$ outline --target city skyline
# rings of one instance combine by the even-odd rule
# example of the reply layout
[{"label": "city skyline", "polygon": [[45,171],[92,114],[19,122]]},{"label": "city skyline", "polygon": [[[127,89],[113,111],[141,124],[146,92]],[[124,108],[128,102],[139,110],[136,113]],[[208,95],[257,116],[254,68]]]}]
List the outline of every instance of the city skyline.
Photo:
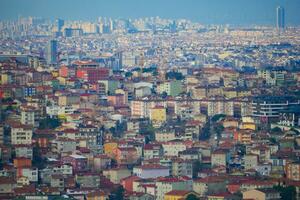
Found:
[{"label": "city skyline", "polygon": [[276,7],[281,6],[286,10],[286,26],[296,26],[300,25],[300,16],[296,14],[300,7],[299,0],[290,0],[284,1],[280,0],[270,1],[272,0],[260,1],[256,0],[252,1],[241,1],[233,0],[222,2],[215,0],[209,1],[205,0],[197,1],[192,0],[184,1],[173,1],[167,0],[163,2],[156,0],[150,2],[133,0],[126,1],[126,3],[118,0],[108,1],[110,2],[90,0],[86,4],[82,4],[82,0],[66,0],[61,2],[56,0],[52,1],[38,1],[34,0],[22,1],[15,0],[9,1],[5,0],[1,2],[0,15],[0,20],[6,20],[17,19],[18,16],[25,16],[23,17],[33,16],[47,18],[51,19],[62,18],[66,20],[96,20],[99,16],[103,16],[115,18],[136,18],[153,17],[158,16],[163,18],[176,19],[186,19],[205,24],[221,24],[244,25],[276,25]]},{"label": "city skyline", "polygon": [[300,0],[0,0],[0,199],[27,200],[92,200],[245,200],[249,199],[270,200],[300,200],[300,14]]}]

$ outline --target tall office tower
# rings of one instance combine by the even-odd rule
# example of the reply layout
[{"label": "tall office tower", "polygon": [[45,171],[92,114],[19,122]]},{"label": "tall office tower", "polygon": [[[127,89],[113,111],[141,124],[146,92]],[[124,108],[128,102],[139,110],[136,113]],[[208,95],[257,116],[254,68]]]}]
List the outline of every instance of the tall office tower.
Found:
[{"label": "tall office tower", "polygon": [[278,6],[276,10],[277,22],[277,29],[279,30],[283,30],[285,27],[285,11],[283,7],[279,6]]},{"label": "tall office tower", "polygon": [[64,26],[64,20],[60,19],[56,19],[56,21],[57,31],[60,32],[62,31],[62,27]]},{"label": "tall office tower", "polygon": [[109,22],[109,26],[110,32],[113,32],[114,30],[114,22],[110,17]]},{"label": "tall office tower", "polygon": [[57,53],[58,46],[58,42],[55,40],[50,40],[47,47],[47,57],[46,57],[48,65],[49,64],[57,64],[57,60],[59,59],[57,59],[58,51]]}]

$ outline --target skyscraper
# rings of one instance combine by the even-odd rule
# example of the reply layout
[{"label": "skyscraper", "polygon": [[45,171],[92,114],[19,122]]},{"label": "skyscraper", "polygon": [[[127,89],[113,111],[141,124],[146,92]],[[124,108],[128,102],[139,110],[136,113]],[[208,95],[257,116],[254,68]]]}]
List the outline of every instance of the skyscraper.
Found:
[{"label": "skyscraper", "polygon": [[285,27],[285,11],[283,7],[279,6],[278,6],[276,10],[277,22],[277,29],[279,30],[283,30]]},{"label": "skyscraper", "polygon": [[62,31],[62,27],[64,26],[64,20],[60,19],[56,19],[56,21],[57,31],[60,32]]},{"label": "skyscraper", "polygon": [[58,42],[55,40],[50,40],[48,44],[46,54],[47,52],[47,57],[46,57],[48,65],[49,64],[57,64],[57,59],[58,61],[57,57],[58,53],[57,50],[58,46]]}]

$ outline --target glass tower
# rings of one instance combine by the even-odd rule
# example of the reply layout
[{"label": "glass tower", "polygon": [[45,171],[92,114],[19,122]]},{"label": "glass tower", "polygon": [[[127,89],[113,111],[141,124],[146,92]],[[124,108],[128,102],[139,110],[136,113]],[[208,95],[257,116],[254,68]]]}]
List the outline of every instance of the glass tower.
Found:
[{"label": "glass tower", "polygon": [[50,40],[48,44],[47,51],[47,63],[50,64],[57,64],[57,57],[58,53],[57,50],[58,46],[58,42],[55,40]]},{"label": "glass tower", "polygon": [[285,11],[283,7],[279,6],[278,6],[276,10],[277,18],[277,29],[279,30],[283,30],[285,27]]}]

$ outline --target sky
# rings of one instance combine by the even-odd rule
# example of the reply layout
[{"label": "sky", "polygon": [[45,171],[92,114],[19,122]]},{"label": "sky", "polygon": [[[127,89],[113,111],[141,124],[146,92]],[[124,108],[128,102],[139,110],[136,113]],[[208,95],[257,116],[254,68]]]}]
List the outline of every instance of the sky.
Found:
[{"label": "sky", "polygon": [[189,19],[195,22],[199,22],[205,24],[221,24],[244,25],[251,25],[255,24],[262,25],[274,25],[276,20],[276,7],[280,5],[285,8],[287,25],[300,25],[300,0],[0,0],[0,20],[15,19],[19,16],[36,16],[50,19],[61,18],[67,20],[96,20],[99,16],[117,18],[135,18],[157,16],[162,18],[177,19]]}]

